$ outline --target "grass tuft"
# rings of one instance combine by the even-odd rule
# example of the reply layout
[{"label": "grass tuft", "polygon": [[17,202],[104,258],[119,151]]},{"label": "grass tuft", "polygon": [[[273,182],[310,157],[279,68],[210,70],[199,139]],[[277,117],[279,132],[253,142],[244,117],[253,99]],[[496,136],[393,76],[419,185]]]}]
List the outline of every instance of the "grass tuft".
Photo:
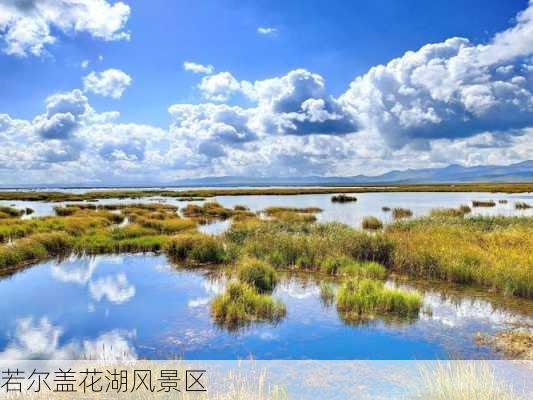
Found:
[{"label": "grass tuft", "polygon": [[234,282],[230,282],[224,293],[215,298],[211,305],[211,314],[216,322],[220,325],[230,330],[234,330],[253,322],[277,322],[284,318],[286,314],[286,308],[279,300],[275,300],[269,295],[259,293],[252,287],[246,283]]},{"label": "grass tuft", "polygon": [[516,202],[515,205],[515,209],[519,210],[523,210],[533,208],[533,206],[525,202]]},{"label": "grass tuft", "polygon": [[343,194],[338,194],[340,195],[335,195],[331,197],[331,201],[333,202],[342,203],[351,202],[355,202],[357,201],[357,197]]},{"label": "grass tuft", "polygon": [[376,317],[386,317],[417,318],[422,304],[422,298],[417,292],[408,292],[397,289],[388,288],[384,286],[383,282],[367,279],[360,280],[352,279],[345,282],[340,288],[337,294],[337,307],[339,314],[344,321],[358,321],[372,319]]},{"label": "grass tuft", "polygon": [[492,200],[473,200],[472,203],[473,207],[495,207],[496,205],[496,203]]},{"label": "grass tuft", "polygon": [[413,213],[410,209],[400,208],[395,208],[392,210],[393,218],[396,219],[400,219],[412,217]]},{"label": "grass tuft", "polygon": [[383,228],[383,224],[382,221],[377,218],[373,216],[368,216],[363,218],[362,225],[363,229],[372,230],[378,230]]},{"label": "grass tuft", "polygon": [[277,275],[275,269],[266,262],[261,260],[249,258],[240,261],[238,268],[238,276],[239,280],[252,286],[260,292],[269,292],[273,291],[277,283]]}]

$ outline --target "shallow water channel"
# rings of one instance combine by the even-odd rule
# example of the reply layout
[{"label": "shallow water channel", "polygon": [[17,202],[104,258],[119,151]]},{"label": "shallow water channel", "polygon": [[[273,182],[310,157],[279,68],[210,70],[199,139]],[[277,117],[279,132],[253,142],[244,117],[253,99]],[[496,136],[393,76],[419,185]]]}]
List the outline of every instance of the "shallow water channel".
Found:
[{"label": "shallow water channel", "polygon": [[186,269],[171,264],[163,255],[123,255],[74,258],[45,262],[2,278],[0,282],[0,359],[131,359],[135,358],[170,359],[181,357],[188,359],[399,359],[500,358],[489,349],[476,344],[474,336],[477,331],[489,333],[518,324],[533,324],[533,304],[529,302],[490,296],[485,293],[459,289],[445,290],[443,286],[419,286],[415,283],[401,283],[407,289],[416,287],[423,292],[426,311],[415,321],[394,324],[376,320],[360,325],[347,325],[339,318],[335,305],[327,305],[321,301],[319,285],[311,275],[285,276],[273,294],[287,306],[287,317],[278,324],[258,323],[230,332],[214,323],[209,312],[210,300],[222,291],[227,281],[226,276],[215,269]]}]

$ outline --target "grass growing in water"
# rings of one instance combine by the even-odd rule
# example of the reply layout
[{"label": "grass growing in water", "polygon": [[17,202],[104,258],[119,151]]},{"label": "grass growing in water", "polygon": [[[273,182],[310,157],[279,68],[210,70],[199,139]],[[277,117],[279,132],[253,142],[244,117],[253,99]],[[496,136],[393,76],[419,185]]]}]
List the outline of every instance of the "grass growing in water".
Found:
[{"label": "grass growing in water", "polygon": [[370,261],[360,261],[345,257],[327,257],[322,263],[320,267],[320,271],[329,275],[345,276],[362,278],[383,279],[386,277],[386,270],[384,266],[376,262]]},{"label": "grass growing in water", "polygon": [[363,218],[362,225],[363,229],[372,230],[378,230],[383,228],[383,224],[382,221],[377,218],[373,216],[368,216]]},{"label": "grass growing in water", "polygon": [[350,279],[341,286],[337,294],[337,309],[342,319],[346,321],[352,321],[354,322],[382,317],[394,316],[401,318],[417,318],[422,304],[422,298],[417,292],[408,292],[397,289],[386,288],[382,282],[368,279],[359,280],[355,279]]},{"label": "grass growing in water", "polygon": [[211,305],[211,314],[217,323],[231,330],[236,329],[251,322],[265,321],[266,322],[276,322],[281,320],[286,314],[286,308],[279,300],[275,300],[271,296],[259,293],[251,286],[245,283],[235,282],[230,282],[224,293],[215,298]]},{"label": "grass growing in water", "polygon": [[343,194],[338,194],[340,195],[335,195],[331,197],[331,201],[334,202],[342,203],[349,202],[355,202],[357,201],[357,197]]},{"label": "grass growing in water", "polygon": [[264,213],[269,216],[275,216],[278,214],[283,213],[287,213],[289,212],[294,213],[313,214],[317,213],[322,212],[322,209],[315,207],[297,208],[299,207],[269,207],[264,210]]},{"label": "grass growing in water", "polygon": [[398,272],[405,273],[424,278],[439,279],[462,284],[475,284],[496,289],[511,295],[533,298],[533,224],[533,219],[526,217],[476,217],[438,219],[426,218],[394,224],[386,229],[385,236],[394,243],[394,251],[390,266]]},{"label": "grass growing in water", "polygon": [[470,206],[462,205],[458,208],[440,208],[432,209],[429,216],[436,218],[460,217],[464,217],[466,213],[467,214],[471,212]]},{"label": "grass growing in water", "polygon": [[320,287],[320,298],[322,303],[326,306],[328,306],[332,305],[335,301],[335,296],[336,298],[335,291],[333,287],[333,286],[325,282],[321,282]]},{"label": "grass growing in water", "polygon": [[275,269],[264,261],[250,258],[246,258],[240,261],[238,268],[238,277],[241,282],[244,282],[252,286],[260,292],[269,292],[273,291],[277,283],[277,275]]},{"label": "grass growing in water", "polygon": [[391,208],[387,206],[383,206],[382,209],[383,212],[390,212],[391,210]]},{"label": "grass growing in water", "polygon": [[392,210],[393,216],[393,218],[396,219],[408,218],[412,216],[414,214],[413,213],[410,209],[400,208],[395,208]]},{"label": "grass growing in water", "polygon": [[473,200],[472,203],[473,207],[495,207],[496,205],[496,203],[492,200]]},{"label": "grass growing in water", "polygon": [[0,217],[1,219],[6,218],[17,218],[22,216],[25,212],[24,210],[20,210],[12,207],[6,206],[0,206]]},{"label": "grass growing in water", "polygon": [[515,205],[515,209],[520,210],[528,209],[533,208],[533,206],[525,202],[516,202]]},{"label": "grass growing in water", "polygon": [[216,238],[211,236],[195,232],[191,233],[180,234],[170,238],[165,247],[167,254],[177,261],[183,261],[195,264],[221,263],[225,261],[226,255],[222,242]]}]

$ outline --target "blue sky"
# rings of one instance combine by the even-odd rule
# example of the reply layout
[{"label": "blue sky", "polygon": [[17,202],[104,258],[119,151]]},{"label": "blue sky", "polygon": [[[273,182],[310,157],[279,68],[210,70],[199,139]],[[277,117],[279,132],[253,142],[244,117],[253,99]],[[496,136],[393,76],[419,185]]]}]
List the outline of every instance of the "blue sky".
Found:
[{"label": "blue sky", "polygon": [[[80,0],[73,6],[72,0],[0,0],[0,142],[5,142],[0,154],[0,178],[2,183],[17,182],[12,176],[24,171],[25,183],[57,183],[168,182],[181,177],[216,175],[336,175],[375,174],[395,169],[462,164],[503,164],[531,158],[531,147],[527,147],[533,124],[532,68],[533,40],[533,6],[526,0],[488,1],[307,1],[183,1]],[[186,70],[184,61],[204,66],[203,72]]]}]

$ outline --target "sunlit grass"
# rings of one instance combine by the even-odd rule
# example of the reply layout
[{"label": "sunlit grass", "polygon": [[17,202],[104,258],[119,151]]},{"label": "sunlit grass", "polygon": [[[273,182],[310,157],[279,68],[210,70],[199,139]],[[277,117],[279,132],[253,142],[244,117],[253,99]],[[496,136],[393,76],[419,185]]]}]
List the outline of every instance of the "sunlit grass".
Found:
[{"label": "sunlit grass", "polygon": [[270,295],[262,294],[258,293],[253,287],[245,283],[235,282],[230,282],[224,293],[215,298],[211,304],[211,314],[217,323],[229,329],[236,329],[251,322],[263,321],[268,322],[276,322],[280,320],[285,316],[286,312],[285,306],[278,300],[273,299]]},{"label": "sunlit grass", "polygon": [[417,317],[422,305],[422,298],[417,292],[409,292],[397,289],[388,288],[384,286],[383,282],[369,279],[350,279],[341,286],[337,294],[337,309],[343,320],[352,321],[367,320],[382,316],[394,316],[402,318],[413,318]]},{"label": "sunlit grass", "polygon": [[383,228],[383,224],[382,221],[377,218],[373,216],[368,216],[363,218],[362,225],[363,229],[372,230],[378,230]]},{"label": "sunlit grass", "polygon": [[239,262],[238,269],[238,277],[241,282],[245,282],[261,292],[271,292],[275,287],[278,280],[276,271],[266,262],[261,260],[250,258],[245,258]]},{"label": "sunlit grass", "polygon": [[413,213],[410,209],[400,208],[395,208],[392,210],[393,218],[395,219],[399,219],[411,217],[413,214]]},{"label": "sunlit grass", "polygon": [[439,363],[433,367],[427,367],[421,370],[421,375],[422,381],[419,385],[416,399],[425,400],[518,400],[522,398],[515,395],[511,387],[496,378],[493,370],[488,363],[477,361],[455,361]]},{"label": "sunlit grass", "polygon": [[166,244],[165,250],[175,261],[183,261],[189,263],[198,263],[202,264],[213,263],[220,263],[226,260],[226,254],[222,241],[216,238],[206,234],[196,233],[189,233],[179,234],[170,238]]},{"label": "sunlit grass", "polygon": [[531,218],[507,217],[473,217],[465,219],[459,218],[437,219],[427,218],[401,223],[397,223],[387,228],[386,236],[394,242],[394,255],[390,265],[395,271],[426,278],[439,279],[465,284],[476,284],[493,288],[511,295],[533,298],[533,223]]}]

